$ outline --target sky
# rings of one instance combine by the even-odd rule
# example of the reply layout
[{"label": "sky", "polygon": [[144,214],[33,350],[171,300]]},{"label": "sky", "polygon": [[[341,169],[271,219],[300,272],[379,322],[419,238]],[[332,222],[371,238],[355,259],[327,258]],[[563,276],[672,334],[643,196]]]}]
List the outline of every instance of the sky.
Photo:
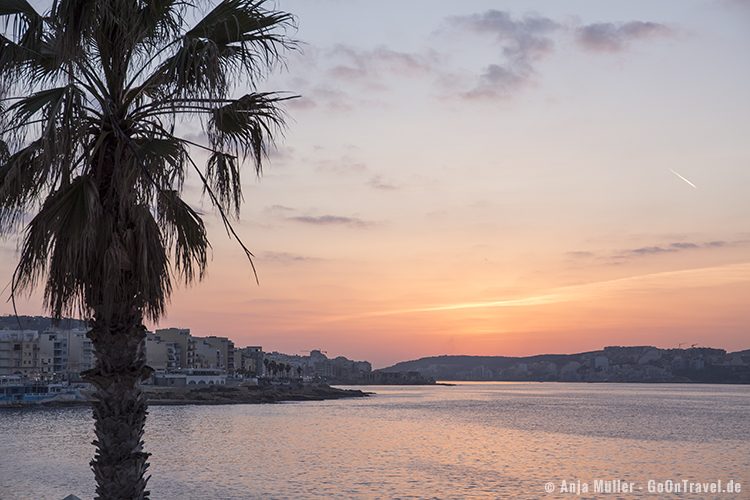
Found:
[{"label": "sky", "polygon": [[[245,205],[236,230],[256,255],[259,286],[240,248],[228,238],[193,179],[186,186],[188,200],[206,212],[214,252],[206,280],[174,292],[168,314],[158,326],[189,327],[195,335],[228,335],[238,346],[255,345],[292,354],[318,349],[383,366],[407,359],[440,354],[517,355],[582,352],[610,345],[711,346],[734,350],[750,348],[750,93],[746,84],[750,79],[750,0],[436,1],[279,0],[274,5],[297,16],[299,48],[260,88],[301,95],[287,106],[288,127],[259,179],[248,164],[244,178]],[[10,237],[0,246],[0,281],[7,284],[13,271],[17,241]],[[42,314],[39,297],[33,294],[17,303],[19,314]],[[180,125],[186,135],[197,133],[194,123]],[[12,313],[11,305],[2,301],[0,314]]]}]

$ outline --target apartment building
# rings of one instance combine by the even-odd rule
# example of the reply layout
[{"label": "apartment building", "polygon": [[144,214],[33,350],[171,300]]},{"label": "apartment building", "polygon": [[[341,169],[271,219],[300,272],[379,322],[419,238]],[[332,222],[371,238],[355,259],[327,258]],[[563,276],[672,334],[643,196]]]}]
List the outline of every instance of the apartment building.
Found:
[{"label": "apartment building", "polygon": [[38,374],[41,370],[39,351],[39,335],[37,331],[31,330],[0,330],[0,375],[20,375],[29,376]]},{"label": "apartment building", "polygon": [[41,365],[51,367],[49,372],[56,375],[66,377],[75,377],[82,372],[93,368],[95,361],[95,356],[92,342],[87,336],[87,329],[70,329],[48,328],[39,335],[39,341]]},{"label": "apartment building", "polygon": [[158,335],[148,332],[145,341],[145,351],[147,364],[156,371],[170,371],[181,367],[180,361],[181,347],[179,343],[172,342],[164,340],[161,334]]},{"label": "apartment building", "polygon": [[241,373],[252,374],[258,376],[264,375],[264,367],[263,362],[264,354],[261,346],[250,346],[242,348],[235,348],[234,353],[234,371]]},{"label": "apartment building", "polygon": [[206,337],[199,337],[195,339],[204,344],[201,352],[207,352],[212,357],[210,353],[212,350],[216,352],[216,361],[211,367],[211,363],[207,366],[202,366],[206,368],[219,368],[225,370],[230,373],[234,373],[234,361],[235,357],[234,353],[235,349],[233,341],[225,337],[210,336]]},{"label": "apartment building", "polygon": [[190,329],[182,328],[166,328],[155,330],[154,335],[159,337],[161,341],[174,344],[176,352],[175,355],[180,360],[175,368],[186,369],[195,367],[196,338],[191,336]]}]

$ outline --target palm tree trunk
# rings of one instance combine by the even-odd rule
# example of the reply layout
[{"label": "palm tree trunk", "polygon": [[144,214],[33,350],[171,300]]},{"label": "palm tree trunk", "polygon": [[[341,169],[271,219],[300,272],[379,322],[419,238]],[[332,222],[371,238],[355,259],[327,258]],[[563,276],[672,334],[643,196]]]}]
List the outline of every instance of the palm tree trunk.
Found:
[{"label": "palm tree trunk", "polygon": [[148,478],[144,477],[148,466],[147,461],[149,454],[143,451],[143,436],[147,410],[145,397],[139,386],[139,382],[146,379],[152,371],[146,365],[144,348],[145,330],[140,313],[96,314],[88,334],[96,353],[96,366],[84,374],[85,378],[95,386],[93,406],[96,439],[93,443],[96,447],[96,454],[90,464],[95,474],[97,499],[104,500],[140,500],[149,498],[149,492],[145,489]]}]

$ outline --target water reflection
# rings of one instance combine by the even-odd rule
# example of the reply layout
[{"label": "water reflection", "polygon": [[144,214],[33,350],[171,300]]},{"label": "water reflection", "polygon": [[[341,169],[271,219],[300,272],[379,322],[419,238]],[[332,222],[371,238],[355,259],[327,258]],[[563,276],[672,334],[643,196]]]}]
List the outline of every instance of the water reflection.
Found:
[{"label": "water reflection", "polygon": [[[448,387],[372,387],[379,395],[370,399],[272,405],[152,407],[147,429],[147,447],[152,452],[150,488],[154,498],[204,499],[209,498],[427,498],[542,498],[544,482],[564,478],[588,480],[618,478],[645,483],[646,479],[742,480],[750,487],[750,422],[746,417],[750,408],[750,387],[711,386],[506,383],[502,384],[471,383]],[[87,463],[93,450],[90,412],[83,408],[44,410],[5,410],[0,413],[0,483],[3,499],[60,499],[71,492],[90,499],[94,489]]]}]

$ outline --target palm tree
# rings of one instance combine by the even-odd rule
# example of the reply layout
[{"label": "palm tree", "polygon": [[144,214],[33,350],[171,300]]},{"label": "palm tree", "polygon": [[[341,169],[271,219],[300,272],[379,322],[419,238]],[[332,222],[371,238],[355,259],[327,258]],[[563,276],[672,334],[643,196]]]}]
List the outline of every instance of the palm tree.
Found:
[{"label": "palm tree", "polygon": [[264,370],[266,377],[269,373],[269,359],[264,357],[263,362],[265,370],[265,372]]},{"label": "palm tree", "polygon": [[303,370],[301,366],[297,366],[296,370],[298,377],[298,378],[302,378],[302,374]]},{"label": "palm tree", "polygon": [[291,365],[287,363],[284,368],[286,373],[287,378],[289,378],[290,373],[292,369],[292,367]]},{"label": "palm tree", "polygon": [[[144,358],[145,319],[156,321],[163,315],[175,282],[190,283],[203,277],[210,247],[202,216],[182,199],[183,180],[193,170],[230,236],[252,257],[231,225],[242,204],[240,166],[249,159],[258,174],[276,134],[283,128],[282,95],[257,91],[257,84],[294,44],[285,34],[293,25],[292,15],[265,9],[265,0],[222,0],[209,12],[194,12],[199,0],[54,0],[49,11],[41,15],[25,0],[0,0],[0,14],[5,28],[0,43],[0,235],[24,230],[19,261],[12,279],[11,298],[44,282],[44,305],[56,318],[73,313],[88,319],[97,365],[83,376],[95,386],[93,409],[97,451],[91,463],[97,483],[97,499],[148,499],[145,475],[148,465],[142,442],[147,404],[138,384],[152,373]],[[196,117],[207,140],[190,140],[175,134],[177,121]],[[199,166],[190,155],[200,150],[208,156],[204,167]],[[238,95],[238,83],[250,92]]]}]

